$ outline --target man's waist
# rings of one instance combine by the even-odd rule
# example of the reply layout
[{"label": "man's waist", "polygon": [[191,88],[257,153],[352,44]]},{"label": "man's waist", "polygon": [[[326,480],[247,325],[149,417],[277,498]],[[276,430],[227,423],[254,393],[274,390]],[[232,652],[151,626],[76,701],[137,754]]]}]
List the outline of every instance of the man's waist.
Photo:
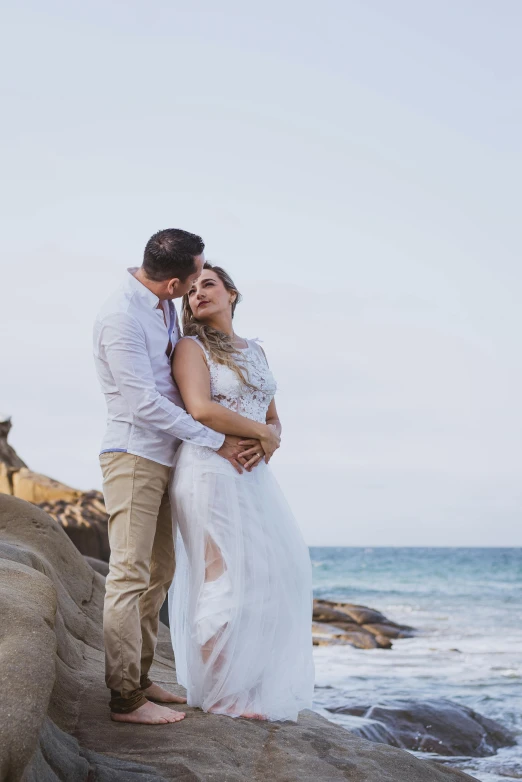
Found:
[{"label": "man's waist", "polygon": [[115,448],[128,449],[133,442],[138,442],[148,444],[153,448],[155,447],[164,446],[171,448],[180,441],[166,432],[147,425],[134,418],[129,421],[122,417],[115,418],[108,416],[105,433],[102,444],[102,449]]}]

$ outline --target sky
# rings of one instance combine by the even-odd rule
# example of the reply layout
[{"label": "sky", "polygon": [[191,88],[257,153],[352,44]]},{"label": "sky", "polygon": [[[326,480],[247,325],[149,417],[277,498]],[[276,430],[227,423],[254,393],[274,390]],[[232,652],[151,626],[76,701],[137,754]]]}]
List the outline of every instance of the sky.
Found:
[{"label": "sky", "polygon": [[11,442],[31,468],[83,489],[101,488],[97,456],[106,416],[91,357],[91,324],[101,303],[123,279],[126,267],[139,265],[147,238],[159,228],[180,227],[203,235],[208,259],[226,266],[245,297],[235,317],[237,334],[261,338],[279,384],[277,399],[284,430],[282,446],[271,463],[310,545],[522,546],[521,272],[522,5],[516,0],[326,0],[323,4],[267,0],[262,4],[231,2],[69,2],[29,0],[3,9],[1,163],[0,411],[13,419]]}]

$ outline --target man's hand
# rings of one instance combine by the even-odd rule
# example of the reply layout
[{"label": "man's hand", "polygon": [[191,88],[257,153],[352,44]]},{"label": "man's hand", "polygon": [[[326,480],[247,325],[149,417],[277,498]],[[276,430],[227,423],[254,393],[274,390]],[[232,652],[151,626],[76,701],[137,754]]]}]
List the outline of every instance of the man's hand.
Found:
[{"label": "man's hand", "polygon": [[[280,446],[281,439],[280,428],[274,424],[269,424],[265,426],[265,434],[261,436],[259,440],[245,440],[238,443],[243,446],[247,446],[248,449],[239,454],[238,459],[249,472],[263,460],[268,464],[273,454]],[[249,444],[254,443],[254,445]]]},{"label": "man's hand", "polygon": [[258,460],[245,457],[252,449],[257,448],[257,453],[263,454],[264,452],[259,441],[254,439],[246,439],[239,437],[230,435],[226,435],[223,445],[216,453],[229,461],[239,474],[242,474],[243,469],[251,470],[253,465],[250,463]]}]

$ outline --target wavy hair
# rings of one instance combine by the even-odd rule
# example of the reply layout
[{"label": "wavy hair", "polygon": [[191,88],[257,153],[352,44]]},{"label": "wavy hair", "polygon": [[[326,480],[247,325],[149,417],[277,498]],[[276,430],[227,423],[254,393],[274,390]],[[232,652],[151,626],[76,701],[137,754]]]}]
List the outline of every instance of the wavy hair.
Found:
[{"label": "wavy hair", "polygon": [[[194,316],[190,307],[188,293],[182,298],[182,324],[184,336],[194,336],[198,338],[210,356],[214,361],[227,367],[234,372],[242,384],[251,388],[257,388],[249,380],[237,359],[240,355],[240,351],[234,347],[231,336],[197,320]],[[242,297],[229,274],[221,267],[205,262],[203,269],[213,271],[221,281],[228,292],[235,293],[236,297],[231,306],[233,319],[237,304],[241,301]]]}]

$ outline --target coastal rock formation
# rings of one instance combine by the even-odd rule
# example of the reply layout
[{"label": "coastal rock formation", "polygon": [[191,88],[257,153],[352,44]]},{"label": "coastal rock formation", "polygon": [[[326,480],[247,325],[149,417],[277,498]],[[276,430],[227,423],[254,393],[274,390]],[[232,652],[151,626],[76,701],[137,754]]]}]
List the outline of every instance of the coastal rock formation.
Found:
[{"label": "coastal rock formation", "polygon": [[365,606],[326,600],[314,600],[313,617],[313,641],[314,645],[346,644],[363,649],[379,648],[388,649],[392,647],[392,639],[412,637],[415,633],[415,629],[405,625],[400,625],[388,619],[381,613]]},{"label": "coastal rock formation", "polygon": [[8,442],[8,436],[12,426],[10,417],[0,414],[0,493],[13,494],[12,476],[15,471],[26,468],[26,464],[22,461]]},{"label": "coastal rock formation", "polygon": [[9,418],[0,416],[0,493],[8,494],[25,500],[39,506],[60,523],[80,552],[86,555],[107,561],[110,554],[107,529],[108,515],[105,509],[103,495],[97,491],[82,492],[47,476],[31,471],[19,457],[7,440],[12,425]]},{"label": "coastal rock formation", "polygon": [[92,568],[94,570],[105,578],[108,574],[109,570],[109,566],[108,562],[95,558],[86,555],[85,559]]},{"label": "coastal rock formation", "polygon": [[333,713],[347,714],[362,718],[360,727],[353,726],[350,731],[367,739],[417,751],[436,753],[440,755],[453,756],[485,757],[493,754],[503,747],[512,746],[516,743],[513,735],[496,721],[489,719],[469,708],[445,699],[439,699],[426,702],[418,702],[407,700],[387,700],[372,706],[365,705],[349,706],[327,709]]},{"label": "coastal rock formation", "polygon": [[0,413],[0,463],[4,464],[7,468],[18,470],[27,466],[20,458],[12,447],[8,443],[8,436],[12,427],[11,418]]},{"label": "coastal rock formation", "polygon": [[81,492],[79,497],[73,502],[62,499],[38,503],[39,507],[59,522],[79,551],[83,554],[105,562],[109,562],[110,552],[108,537],[108,515],[105,509],[103,494],[98,491],[93,490],[86,492]]},{"label": "coastal rock formation", "polygon": [[[104,685],[102,631],[103,577],[89,566],[56,521],[35,506],[3,493],[0,497],[0,672],[3,714],[10,717],[0,722],[0,781],[29,782],[91,782],[160,782],[166,780],[229,782],[318,782],[454,782],[474,779],[465,773],[417,758],[401,749],[365,741],[311,712],[303,712],[297,724],[260,722],[209,715],[187,707],[187,718],[179,724],[153,727],[112,723],[108,716],[108,695]],[[155,680],[177,690],[168,630],[162,628],[152,675]]]}]

